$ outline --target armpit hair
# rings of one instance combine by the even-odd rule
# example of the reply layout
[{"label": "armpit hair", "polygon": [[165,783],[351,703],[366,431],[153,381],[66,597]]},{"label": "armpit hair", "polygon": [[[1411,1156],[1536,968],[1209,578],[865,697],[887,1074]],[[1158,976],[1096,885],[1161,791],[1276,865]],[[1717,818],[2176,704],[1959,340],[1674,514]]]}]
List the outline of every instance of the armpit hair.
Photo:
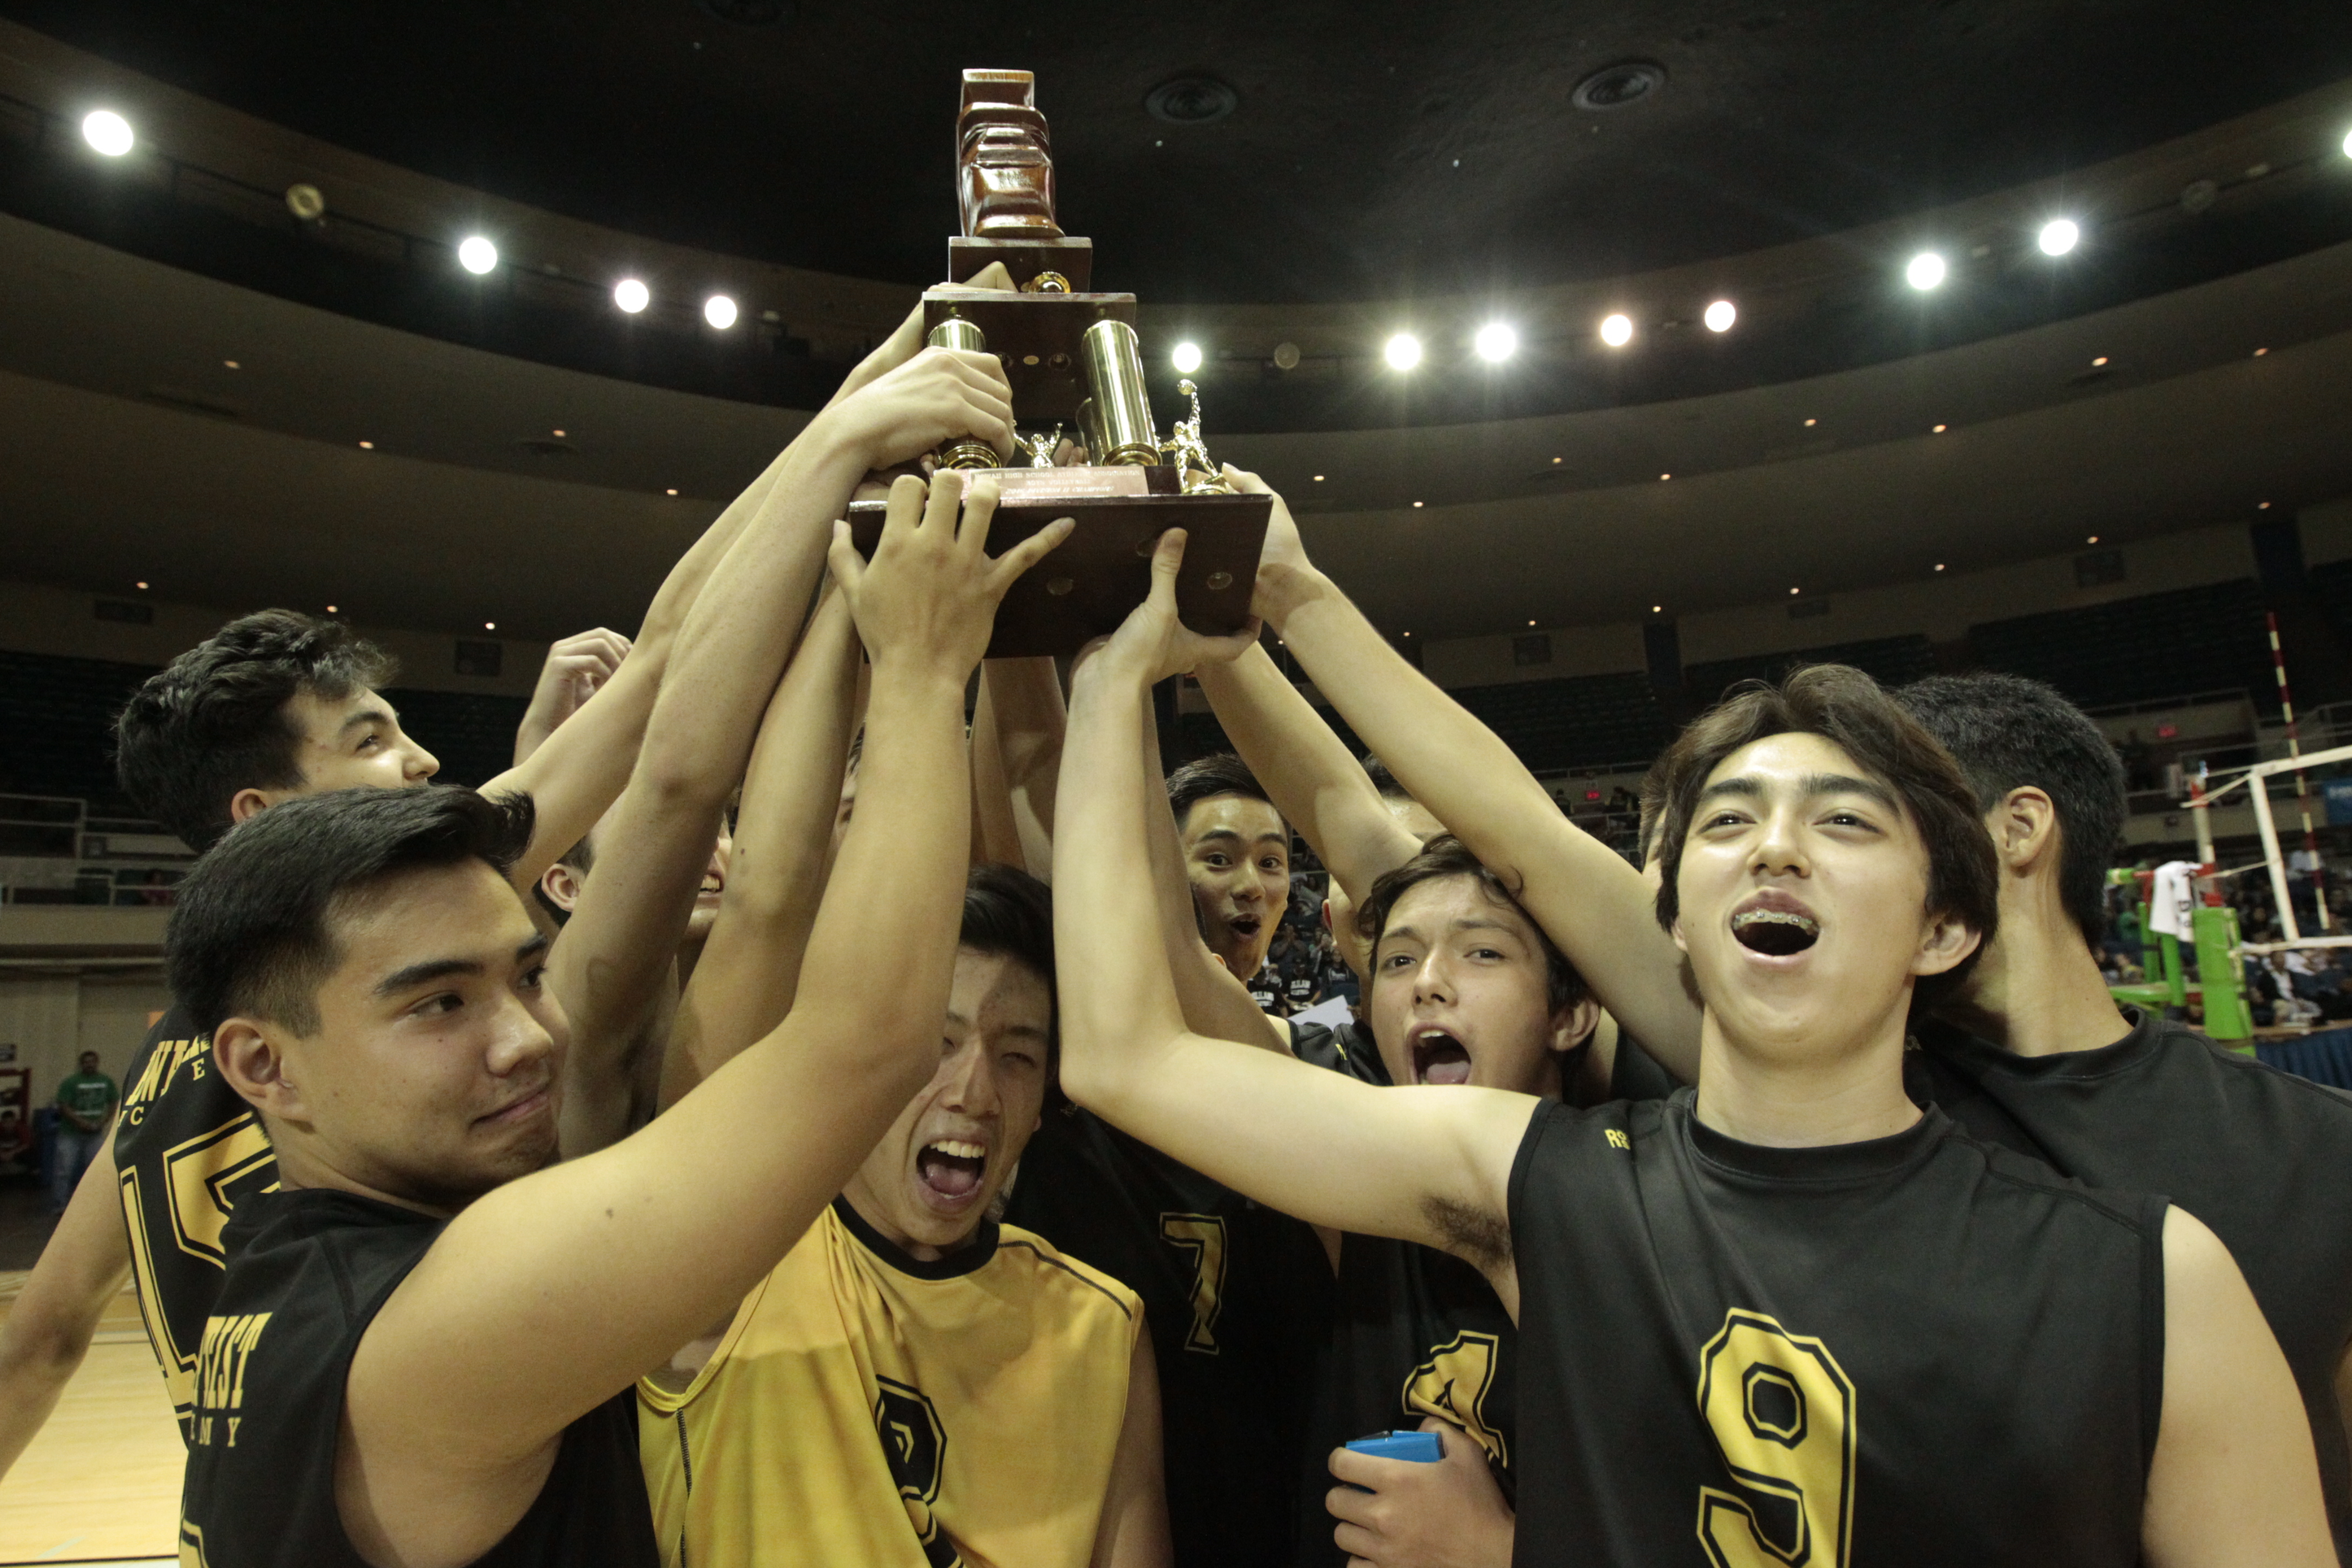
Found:
[{"label": "armpit hair", "polygon": [[1444,1248],[1486,1273],[1512,1263],[1513,1252],[1508,1221],[1485,1209],[1443,1198],[1425,1197],[1423,1206],[1425,1218],[1442,1238]]}]

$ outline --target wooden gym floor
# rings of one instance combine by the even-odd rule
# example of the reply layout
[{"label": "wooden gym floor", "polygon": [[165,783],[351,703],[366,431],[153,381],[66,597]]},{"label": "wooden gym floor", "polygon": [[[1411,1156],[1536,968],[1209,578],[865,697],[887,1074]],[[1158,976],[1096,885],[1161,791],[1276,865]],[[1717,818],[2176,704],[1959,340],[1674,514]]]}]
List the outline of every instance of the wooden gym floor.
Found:
[{"label": "wooden gym floor", "polygon": [[[121,1568],[174,1562],[184,1450],[165,1389],[145,1334],[134,1295],[127,1289],[110,1307],[85,1361],[42,1431],[0,1484],[0,1564],[70,1563]],[[12,1308],[26,1274],[0,1271],[0,1317]]]}]

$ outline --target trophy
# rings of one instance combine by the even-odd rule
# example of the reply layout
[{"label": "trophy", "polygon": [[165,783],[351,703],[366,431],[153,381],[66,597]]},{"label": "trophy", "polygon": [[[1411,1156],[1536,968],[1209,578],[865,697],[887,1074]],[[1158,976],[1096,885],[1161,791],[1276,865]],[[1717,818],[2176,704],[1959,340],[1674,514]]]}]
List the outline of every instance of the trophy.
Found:
[{"label": "trophy", "polygon": [[[1058,224],[1049,134],[1027,70],[970,69],[963,72],[956,174],[962,234],[950,240],[950,283],[923,294],[927,343],[995,355],[1010,383],[1019,436],[1012,468],[985,441],[952,437],[934,454],[935,464],[965,471],[966,484],[991,478],[1001,491],[990,541],[997,552],[1065,516],[1076,523],[1068,540],[1013,585],[999,609],[989,658],[1067,654],[1114,628],[1150,592],[1150,559],[1160,534],[1173,526],[1189,531],[1176,593],[1184,624],[1213,636],[1244,627],[1272,498],[1234,492],[1205,449],[1198,391],[1189,380],[1178,384],[1191,408],[1161,438],[1147,392],[1131,293],[1091,292],[1092,241],[1064,234]],[[869,557],[880,536],[887,502],[872,500],[849,508],[854,544]],[[967,281],[992,262],[1004,263],[1014,290],[970,288]],[[1061,463],[1066,432],[1083,460]]]}]

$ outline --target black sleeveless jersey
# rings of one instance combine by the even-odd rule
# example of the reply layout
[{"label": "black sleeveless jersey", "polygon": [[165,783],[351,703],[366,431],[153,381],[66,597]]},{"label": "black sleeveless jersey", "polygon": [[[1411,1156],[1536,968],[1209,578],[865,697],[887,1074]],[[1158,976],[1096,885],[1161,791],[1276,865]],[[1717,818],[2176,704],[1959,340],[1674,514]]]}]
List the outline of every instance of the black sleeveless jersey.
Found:
[{"label": "black sleeveless jersey", "polygon": [[1991,1568],[2000,1564],[2134,1568],[2163,1392],[2162,1199],[2084,1190],[2027,1160],[1970,1140],[1934,1109],[1896,1137],[1824,1149],[1744,1145],[1698,1125],[1686,1090],[1667,1100],[1537,1110],[1514,1164],[1508,1203],[1519,1296],[1518,1568],[1801,1563],[1810,1568]]},{"label": "black sleeveless jersey", "polygon": [[1931,1100],[1975,1137],[2031,1154],[2062,1174],[2095,1187],[2161,1192],[2212,1229],[2231,1253],[2283,1349],[2306,1405],[2338,1556],[2352,1563],[2352,1469],[2334,1389],[2336,1370],[2352,1336],[2352,1098],[2228,1050],[2184,1026],[2139,1013],[2124,1039],[2097,1049],[2022,1058],[1948,1025],[1933,1022],[1918,1033],[1922,1047],[1906,1057],[1914,1099]]},{"label": "black sleeveless jersey", "polygon": [[[316,1189],[255,1195],[242,1203],[229,1228],[230,1262],[202,1344],[183,1509],[181,1563],[202,1568],[364,1568],[341,1522],[334,1489],[334,1466],[348,1368],[374,1313],[438,1237],[444,1222],[339,1191]],[[476,1568],[655,1568],[659,1560],[638,1457],[634,1390],[625,1389],[566,1428],[555,1462],[538,1497],[506,1538],[476,1562]]]},{"label": "black sleeveless jersey", "polygon": [[1258,1205],[1072,1106],[1048,1112],[1024,1152],[1005,1218],[1125,1283],[1144,1300],[1160,1385],[1166,1484],[1176,1563],[1182,1568],[1269,1568],[1288,1564],[1314,1352],[1329,1306],[1332,1271],[1312,1228]]},{"label": "black sleeveless jersey", "polygon": [[125,1075],[124,1104],[114,1135],[113,1148],[135,1283],[147,1331],[181,1424],[184,1440],[190,1440],[197,1364],[207,1321],[224,1277],[226,1232],[234,1207],[247,1195],[276,1187],[278,1173],[273,1152],[254,1110],[215,1071],[209,1037],[196,1033],[184,1011],[175,1004],[153,1027]]},{"label": "black sleeveless jersey", "polygon": [[[1450,1254],[1389,1238],[1349,1234],[1342,1238],[1334,1311],[1318,1360],[1310,1430],[1301,1486],[1297,1562],[1341,1568],[1347,1559],[1332,1542],[1334,1521],[1324,1500],[1333,1482],[1328,1468],[1330,1450],[1372,1431],[1414,1428],[1432,1415],[1451,1421],[1482,1447],[1507,1500],[1516,1495],[1517,1329],[1483,1274]],[[1381,1086],[1390,1081],[1369,1033],[1350,1023],[1301,1056]],[[1612,1100],[1660,1099],[1673,1091],[1673,1079],[1635,1041],[1621,1034],[1612,1072]]]}]

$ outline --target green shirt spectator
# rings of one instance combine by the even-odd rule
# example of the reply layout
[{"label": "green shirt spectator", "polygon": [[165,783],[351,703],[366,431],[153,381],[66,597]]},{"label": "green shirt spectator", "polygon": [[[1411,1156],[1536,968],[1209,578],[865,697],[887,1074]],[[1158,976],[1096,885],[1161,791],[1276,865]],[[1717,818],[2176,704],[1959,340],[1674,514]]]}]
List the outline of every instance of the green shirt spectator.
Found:
[{"label": "green shirt spectator", "polygon": [[55,1102],[75,1129],[94,1133],[103,1125],[118,1100],[118,1089],[115,1081],[100,1070],[100,1058],[97,1052],[85,1052],[80,1055],[78,1070],[61,1081]]}]

